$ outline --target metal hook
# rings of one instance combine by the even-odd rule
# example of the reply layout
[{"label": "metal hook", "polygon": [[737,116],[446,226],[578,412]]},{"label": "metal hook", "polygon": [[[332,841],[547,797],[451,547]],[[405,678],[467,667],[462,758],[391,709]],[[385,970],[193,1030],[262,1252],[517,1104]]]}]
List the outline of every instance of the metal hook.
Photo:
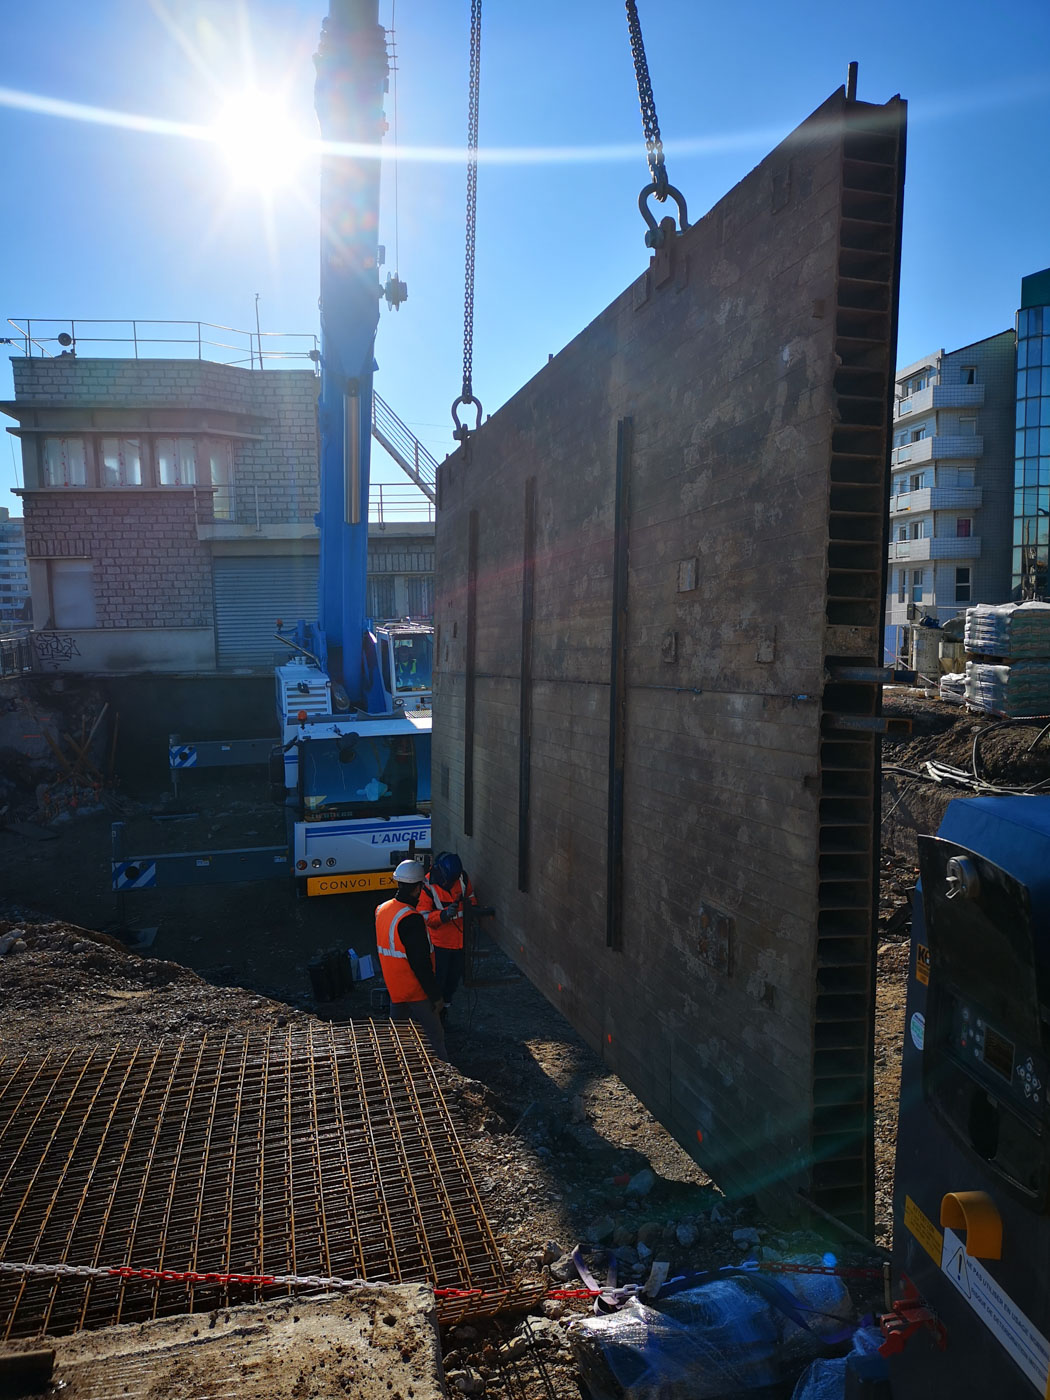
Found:
[{"label": "metal hook", "polygon": [[[481,401],[471,394],[459,396],[453,403],[451,412],[455,427],[453,435],[456,440],[466,443],[471,432],[477,432],[480,426],[482,411]],[[477,418],[473,429],[462,423],[459,417],[459,407],[474,405],[477,411]]]},{"label": "metal hook", "polygon": [[670,196],[677,206],[681,233],[689,227],[685,198],[677,188],[666,183],[665,179],[663,194],[658,183],[654,182],[644,187],[640,193],[638,202],[640,211],[647,225],[645,245],[654,249],[660,247],[663,241],[663,233],[647,203],[649,196],[653,195],[659,200],[663,200]]}]

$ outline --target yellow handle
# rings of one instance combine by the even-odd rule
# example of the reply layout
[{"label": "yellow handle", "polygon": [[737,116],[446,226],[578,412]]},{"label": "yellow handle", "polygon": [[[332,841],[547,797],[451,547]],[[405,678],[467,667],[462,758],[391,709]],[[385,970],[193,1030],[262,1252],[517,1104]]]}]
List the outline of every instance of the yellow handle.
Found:
[{"label": "yellow handle", "polygon": [[985,1191],[952,1191],[943,1196],[940,1211],[940,1225],[966,1233],[966,1255],[977,1258],[997,1260],[1001,1258],[1002,1244],[1002,1223],[1000,1214],[993,1200]]}]

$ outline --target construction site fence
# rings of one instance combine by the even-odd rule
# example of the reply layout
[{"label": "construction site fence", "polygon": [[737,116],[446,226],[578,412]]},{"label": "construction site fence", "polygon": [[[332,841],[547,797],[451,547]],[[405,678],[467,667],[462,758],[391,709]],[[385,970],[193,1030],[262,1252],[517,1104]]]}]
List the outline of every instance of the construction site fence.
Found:
[{"label": "construction site fence", "polygon": [[33,669],[33,648],[29,626],[0,632],[0,679],[19,676]]}]

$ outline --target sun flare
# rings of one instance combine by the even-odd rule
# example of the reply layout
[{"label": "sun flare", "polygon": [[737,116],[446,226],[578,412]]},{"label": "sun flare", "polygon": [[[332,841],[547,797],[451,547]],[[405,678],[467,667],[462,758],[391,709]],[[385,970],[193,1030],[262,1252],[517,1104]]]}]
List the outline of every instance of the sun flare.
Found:
[{"label": "sun flare", "polygon": [[212,137],[238,183],[269,191],[281,189],[292,183],[300,171],[310,149],[310,142],[294,125],[280,99],[260,92],[250,91],[231,99],[221,111],[211,126]]}]

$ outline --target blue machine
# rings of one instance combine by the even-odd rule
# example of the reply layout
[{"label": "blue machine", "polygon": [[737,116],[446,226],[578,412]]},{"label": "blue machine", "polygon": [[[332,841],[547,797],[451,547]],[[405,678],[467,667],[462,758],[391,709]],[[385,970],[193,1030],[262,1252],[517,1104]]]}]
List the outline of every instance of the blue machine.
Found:
[{"label": "blue machine", "polygon": [[[375,336],[383,290],[378,279],[378,231],[381,139],[386,127],[382,106],[389,68],[385,32],[378,20],[378,0],[332,0],[316,57],[315,103],[325,147],[321,169],[320,298],[321,325],[320,464],[320,566],[317,622],[296,624],[296,658],[275,671],[281,746],[275,755],[274,778],[284,793],[293,871],[309,895],[384,889],[392,884],[391,870],[405,853],[430,849],[430,773],[432,629],[409,624],[371,630],[366,610],[369,481]],[[390,277],[384,295],[395,306],[405,299],[405,285]]]},{"label": "blue machine", "polygon": [[[320,442],[320,565],[318,623],[299,623],[296,640],[337,686],[342,686],[351,705],[372,714],[387,710],[375,648],[366,624],[367,535],[374,347],[382,291],[378,278],[379,145],[386,126],[382,105],[389,70],[385,33],[378,21],[378,0],[332,0],[316,56],[315,103],[323,141],[346,152],[324,151],[321,168],[320,287],[321,347]],[[360,152],[374,146],[374,157]]]},{"label": "blue machine", "polygon": [[921,883],[916,895],[903,1057],[895,1187],[894,1266],[904,1294],[900,1336],[903,1346],[890,1363],[894,1400],[950,1396],[1016,1400],[1050,1393],[1050,1108],[1050,797],[1022,796],[956,800],[950,805],[937,836],[919,838]]}]

